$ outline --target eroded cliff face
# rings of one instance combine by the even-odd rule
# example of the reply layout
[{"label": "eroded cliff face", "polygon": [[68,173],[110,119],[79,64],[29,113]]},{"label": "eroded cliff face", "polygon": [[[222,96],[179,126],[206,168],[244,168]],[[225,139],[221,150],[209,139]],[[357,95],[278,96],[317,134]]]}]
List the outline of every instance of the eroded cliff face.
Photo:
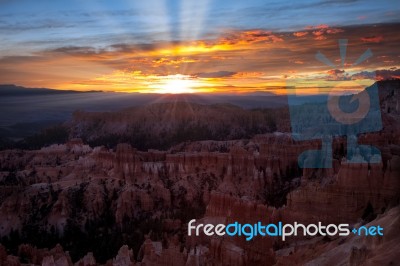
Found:
[{"label": "eroded cliff face", "polygon": [[[227,152],[165,152],[157,151],[141,152],[134,149],[128,144],[119,144],[115,151],[101,147],[91,148],[76,139],[64,145],[55,145],[35,151],[4,151],[0,153],[0,159],[2,163],[2,193],[3,199],[1,207],[2,218],[9,221],[16,229],[25,216],[17,214],[24,213],[31,207],[32,197],[41,203],[52,204],[48,214],[44,218],[54,221],[58,218],[67,217],[74,211],[70,201],[70,194],[82,192],[81,204],[85,206],[85,213],[90,217],[96,217],[105,206],[104,199],[115,197],[115,211],[130,215],[136,204],[143,210],[150,211],[160,207],[167,208],[179,206],[182,201],[191,202],[195,201],[204,206],[208,203],[211,191],[228,192],[236,196],[245,196],[262,203],[264,188],[273,183],[273,179],[280,179],[288,169],[288,165],[296,165],[296,156],[278,158],[258,150],[259,141],[242,142],[235,146],[231,146]],[[2,234],[7,234],[11,228],[3,225]],[[15,213],[18,217],[12,217]]]},{"label": "eroded cliff face", "polygon": [[377,213],[383,212],[387,207],[399,204],[399,196],[398,194],[400,187],[399,181],[400,171],[397,166],[392,166],[398,164],[399,156],[394,156],[391,160],[387,161],[389,165],[385,172],[382,164],[371,165],[365,164],[355,164],[343,162],[337,175],[326,183],[322,185],[317,181],[312,181],[305,184],[301,187],[289,193],[287,206],[282,211],[282,217],[288,221],[297,221],[307,223],[317,219],[326,223],[354,222],[361,218],[368,206],[371,206],[373,211]]},{"label": "eroded cliff face", "polygon": [[[258,135],[249,141],[233,142],[212,142],[191,143],[166,151],[137,151],[128,144],[119,144],[114,151],[103,147],[92,148],[75,139],[64,145],[55,145],[36,151],[4,151],[0,153],[2,165],[2,203],[0,209],[1,236],[17,232],[28,235],[27,226],[32,225],[41,232],[52,232],[60,236],[67,235],[72,225],[84,231],[100,220],[111,217],[111,228],[122,231],[128,226],[134,226],[141,230],[139,237],[144,243],[137,246],[135,255],[124,249],[114,261],[114,265],[134,265],[135,261],[141,265],[205,265],[209,264],[230,265],[271,265],[276,262],[274,248],[283,247],[281,241],[270,238],[258,238],[250,243],[239,237],[186,237],[186,223],[192,218],[211,223],[228,223],[236,221],[244,223],[261,222],[294,222],[311,223],[317,220],[326,223],[358,223],[369,207],[374,217],[399,203],[400,181],[400,159],[396,142],[397,136],[385,137],[385,142],[375,136],[365,137],[374,145],[388,147],[387,142],[391,143],[390,149],[383,149],[383,162],[375,164],[351,163],[342,158],[335,161],[333,170],[297,169],[297,156],[306,149],[318,147],[318,143],[296,143],[286,134]],[[58,257],[40,254],[31,259],[32,263],[62,263],[70,261],[70,257]],[[95,265],[95,256],[90,253],[82,256],[78,265]],[[269,201],[269,193],[281,193],[284,200],[276,207],[276,201]],[[19,247],[26,253],[32,253],[32,247]],[[215,147],[226,147],[226,152],[215,152]],[[343,141],[336,141],[333,149],[338,150]],[[15,177],[19,182],[11,182]],[[212,150],[207,152],[205,146]]]},{"label": "eroded cliff face", "polygon": [[[35,230],[65,237],[71,234],[71,229],[84,231],[110,216],[112,224],[106,226],[118,228],[123,231],[132,226],[139,228],[139,248],[146,234],[151,234],[149,239],[169,241],[175,237],[181,239],[176,245],[161,245],[162,254],[168,258],[171,252],[180,252],[183,261],[203,261],[206,253],[208,261],[225,265],[246,254],[251,260],[242,258],[243,263],[254,262],[266,262],[260,258],[273,258],[270,245],[263,251],[265,244],[254,247],[243,241],[239,243],[216,239],[201,248],[196,245],[185,245],[186,222],[190,219],[203,217],[208,205],[210,214],[214,205],[219,208],[214,195],[228,195],[233,200],[244,197],[249,199],[245,205],[238,205],[233,213],[240,214],[241,210],[256,204],[260,205],[259,218],[267,200],[267,191],[277,188],[284,194],[292,187],[291,181],[284,176],[290,164],[294,165],[296,161],[295,155],[282,156],[283,160],[265,151],[265,145],[272,139],[278,138],[283,140],[270,144],[271,149],[283,143],[293,143],[287,135],[271,135],[248,141],[230,142],[201,142],[202,151],[196,151],[192,146],[200,146],[193,143],[187,145],[187,150],[175,151],[157,151],[139,152],[128,144],[119,144],[114,151],[101,147],[92,148],[75,139],[64,145],[55,145],[36,151],[5,151],[0,154],[0,159],[3,163],[3,180],[2,192],[4,197],[0,209],[1,236],[17,232],[24,236],[33,236]],[[142,251],[141,259],[154,263],[153,252]],[[16,167],[13,158],[23,161],[23,166]],[[226,152],[216,152],[214,147],[226,147]],[[8,181],[15,176],[20,181],[16,184]],[[234,247],[241,252],[230,251],[228,246]],[[223,255],[219,254],[221,249],[225,250]],[[253,217],[251,211],[246,217]],[[73,252],[72,256],[76,259],[77,254]],[[228,210],[230,206],[225,206],[223,210]]]}]

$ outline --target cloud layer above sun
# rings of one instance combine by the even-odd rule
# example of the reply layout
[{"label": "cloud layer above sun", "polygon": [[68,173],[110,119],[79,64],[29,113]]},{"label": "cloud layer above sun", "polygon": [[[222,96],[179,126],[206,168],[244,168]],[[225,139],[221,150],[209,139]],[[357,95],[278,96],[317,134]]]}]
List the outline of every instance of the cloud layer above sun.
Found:
[{"label": "cloud layer above sun", "polygon": [[[398,12],[393,5],[367,6],[357,1],[300,1],[292,5],[276,2],[268,4],[264,1],[221,3],[186,1],[180,4],[174,1],[155,1],[135,6],[121,1],[112,7],[101,1],[92,1],[85,4],[73,2],[69,5],[61,2],[34,6],[25,1],[16,1],[11,4],[7,1],[0,3],[3,7],[0,22],[0,83],[11,83],[31,87],[48,87],[58,89],[95,90],[130,92],[186,93],[203,92],[226,93],[240,93],[258,91],[271,91],[277,93],[284,93],[287,80],[303,79],[324,87],[328,81],[349,80],[361,80],[367,84],[374,80],[400,77],[399,27]],[[342,66],[337,39],[348,39],[346,62]],[[369,48],[374,55],[360,65],[352,64]],[[315,54],[319,51],[324,54],[336,67],[328,66],[315,59]],[[308,14],[319,10],[315,17]],[[301,18],[293,19],[303,13]],[[335,15],[333,11],[342,11]]]}]

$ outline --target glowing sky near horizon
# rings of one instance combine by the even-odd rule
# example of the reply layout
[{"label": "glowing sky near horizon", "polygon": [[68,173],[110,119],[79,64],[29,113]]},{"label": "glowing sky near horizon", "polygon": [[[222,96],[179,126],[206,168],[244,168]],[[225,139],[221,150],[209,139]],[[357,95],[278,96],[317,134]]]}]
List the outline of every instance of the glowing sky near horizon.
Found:
[{"label": "glowing sky near horizon", "polygon": [[[202,92],[240,93],[258,91],[285,93],[285,85],[298,82],[308,86],[301,86],[304,93],[317,91],[339,80],[355,80],[367,85],[378,79],[400,77],[400,54],[399,49],[400,5],[394,1],[320,0],[287,2],[283,1],[151,1],[41,1],[0,1],[0,84],[10,83],[30,87],[44,87],[60,89],[118,91],[125,92],[189,93]],[[345,66],[341,67],[337,39],[348,39],[349,44]],[[316,60],[315,55],[320,50],[338,67],[332,68]],[[356,66],[351,64],[369,47],[374,56]]]}]

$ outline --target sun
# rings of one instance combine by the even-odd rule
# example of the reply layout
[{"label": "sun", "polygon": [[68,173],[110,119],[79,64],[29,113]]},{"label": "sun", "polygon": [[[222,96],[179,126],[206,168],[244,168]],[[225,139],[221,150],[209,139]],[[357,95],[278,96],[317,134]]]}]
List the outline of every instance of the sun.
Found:
[{"label": "sun", "polygon": [[161,79],[160,79],[158,83],[151,86],[155,88],[154,92],[156,93],[171,94],[194,93],[196,92],[195,87],[197,86],[196,81],[192,79],[189,76],[185,75],[177,74],[175,75],[170,75],[166,76]]},{"label": "sun", "polygon": [[174,78],[170,79],[167,79],[163,85],[161,86],[161,90],[165,93],[177,94],[184,93],[193,93],[194,91],[193,89],[194,83],[192,80],[180,78]]},{"label": "sun", "polygon": [[171,94],[180,94],[203,93],[209,93],[215,91],[216,84],[212,81],[200,79],[195,76],[190,75],[176,74],[171,75],[159,76],[153,76],[148,79],[146,93]]}]

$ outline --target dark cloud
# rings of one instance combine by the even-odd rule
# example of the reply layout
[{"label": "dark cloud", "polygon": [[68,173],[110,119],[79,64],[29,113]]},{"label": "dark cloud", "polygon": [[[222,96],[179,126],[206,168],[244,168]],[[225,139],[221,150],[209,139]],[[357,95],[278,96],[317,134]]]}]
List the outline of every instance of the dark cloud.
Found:
[{"label": "dark cloud", "polygon": [[322,5],[339,4],[347,4],[352,3],[359,2],[359,0],[326,0],[324,1],[323,1],[318,2]]},{"label": "dark cloud", "polygon": [[284,40],[280,37],[280,36],[269,31],[268,31],[256,29],[254,30],[238,31],[232,32],[221,37],[218,41],[219,44],[224,44],[233,45],[239,43],[248,43],[248,44],[260,42],[280,42]]},{"label": "dark cloud", "polygon": [[236,74],[238,72],[224,71],[219,71],[215,72],[210,72],[196,73],[194,76],[201,78],[217,78],[230,77]]},{"label": "dark cloud", "polygon": [[0,65],[15,65],[28,63],[39,62],[45,62],[46,60],[46,58],[39,56],[6,56],[0,58]]},{"label": "dark cloud", "polygon": [[352,75],[351,77],[353,80],[364,79],[375,79],[376,77],[375,72],[366,71],[362,71],[358,73]]},{"label": "dark cloud", "polygon": [[53,19],[42,19],[29,23],[23,22],[23,21],[11,23],[7,21],[0,21],[0,32],[7,33],[13,33],[23,31],[41,30],[45,29],[46,30],[67,29],[75,27],[77,27],[78,26],[73,24],[73,23],[61,21]]},{"label": "dark cloud", "polygon": [[94,54],[96,53],[96,49],[92,47],[88,46],[64,46],[66,47],[61,47],[51,50],[51,52],[62,53],[74,55],[77,54]]},{"label": "dark cloud", "polygon": [[339,75],[345,73],[345,72],[344,70],[336,69],[332,69],[334,70],[330,70],[329,69],[328,74],[333,75]]},{"label": "dark cloud", "polygon": [[332,69],[332,70],[327,71],[328,75],[326,79],[326,80],[335,81],[346,80],[350,80],[351,78],[348,73],[345,72],[345,70],[336,69]]},{"label": "dark cloud", "polygon": [[383,36],[372,36],[368,37],[363,37],[360,39],[364,42],[369,43],[379,43],[383,41]]},{"label": "dark cloud", "polygon": [[392,68],[390,69],[385,69],[374,71],[362,71],[351,76],[352,79],[367,79],[380,80],[395,79],[399,79],[400,77],[400,69]]}]

